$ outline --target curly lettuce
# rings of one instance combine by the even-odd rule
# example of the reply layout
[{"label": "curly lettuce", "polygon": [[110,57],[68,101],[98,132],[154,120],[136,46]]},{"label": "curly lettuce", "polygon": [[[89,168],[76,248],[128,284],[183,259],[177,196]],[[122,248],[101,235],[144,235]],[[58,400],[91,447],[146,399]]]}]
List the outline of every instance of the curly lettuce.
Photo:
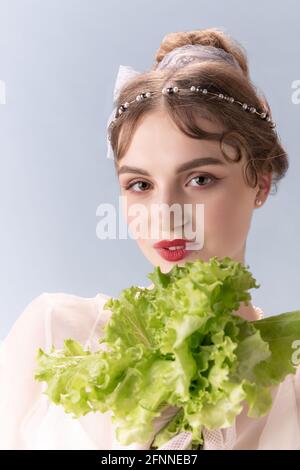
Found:
[{"label": "curly lettuce", "polygon": [[104,326],[104,335],[99,341],[99,351],[84,350],[80,343],[70,338],[65,340],[63,349],[57,349],[53,346],[48,354],[40,348],[37,355],[38,368],[35,372],[35,380],[47,382],[46,394],[52,402],[63,407],[66,413],[71,413],[75,419],[90,412],[101,412],[112,411],[112,418],[116,424],[117,439],[124,445],[147,442],[154,431],[153,420],[160,416],[165,407],[172,406],[178,407],[178,412],[156,436],[151,448],[158,448],[180,431],[191,431],[193,447],[203,444],[202,427],[210,429],[229,427],[242,410],[245,403],[249,405],[248,416],[257,417],[265,415],[272,405],[271,389],[282,381],[288,373],[295,374],[296,366],[292,360],[294,342],[300,339],[300,311],[289,312],[252,322],[243,319],[234,313],[243,301],[247,306],[251,298],[249,290],[260,287],[246,266],[227,257],[220,260],[214,256],[207,262],[200,260],[188,262],[183,266],[175,265],[169,273],[162,273],[158,265],[148,276],[154,286],[150,289],[133,286],[122,291],[117,299],[110,298],[103,307],[112,311],[109,321]]}]

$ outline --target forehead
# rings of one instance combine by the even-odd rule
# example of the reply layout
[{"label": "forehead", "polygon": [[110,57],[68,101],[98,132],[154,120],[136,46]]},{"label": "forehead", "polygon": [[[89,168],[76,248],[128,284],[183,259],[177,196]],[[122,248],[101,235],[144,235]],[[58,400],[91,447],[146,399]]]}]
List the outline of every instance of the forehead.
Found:
[{"label": "forehead", "polygon": [[[160,110],[143,116],[134,133],[129,146],[119,163],[118,167],[125,165],[142,165],[147,167],[161,165],[177,166],[186,160],[194,158],[209,157],[216,157],[226,163],[218,141],[211,141],[189,137],[179,129],[166,112]],[[203,117],[199,116],[197,122],[200,128],[207,132],[220,133],[224,132],[224,127],[220,124]]]}]

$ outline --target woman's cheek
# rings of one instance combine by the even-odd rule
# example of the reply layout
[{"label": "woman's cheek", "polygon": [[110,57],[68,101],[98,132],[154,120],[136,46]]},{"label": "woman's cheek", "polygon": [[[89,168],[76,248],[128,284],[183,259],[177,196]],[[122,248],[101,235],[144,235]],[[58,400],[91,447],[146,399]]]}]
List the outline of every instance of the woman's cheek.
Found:
[{"label": "woman's cheek", "polygon": [[147,238],[149,233],[149,217],[148,215],[149,211],[147,206],[141,203],[134,200],[128,195],[123,201],[122,210],[124,218],[128,227],[128,231],[132,234],[137,242],[143,238]]},{"label": "woman's cheek", "polygon": [[225,200],[210,211],[208,211],[206,221],[206,230],[207,236],[212,238],[220,243],[220,246],[227,247],[234,245],[239,246],[247,237],[250,225],[252,211],[251,206],[249,203],[249,199],[245,199],[242,195],[238,198],[229,198],[227,201]]}]

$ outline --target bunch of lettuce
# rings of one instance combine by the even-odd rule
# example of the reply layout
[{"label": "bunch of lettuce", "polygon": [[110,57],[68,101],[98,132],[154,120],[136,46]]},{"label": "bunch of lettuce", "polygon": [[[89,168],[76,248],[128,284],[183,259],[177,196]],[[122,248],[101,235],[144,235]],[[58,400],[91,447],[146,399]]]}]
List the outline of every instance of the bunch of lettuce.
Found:
[{"label": "bunch of lettuce", "polygon": [[50,400],[77,418],[90,412],[111,410],[116,427],[117,439],[124,445],[146,442],[153,433],[153,422],[168,405],[178,407],[178,412],[156,437],[151,448],[159,447],[180,431],[190,431],[192,435],[192,446],[203,444],[202,432],[203,426],[209,429],[228,427],[242,410],[245,402],[249,405],[248,416],[259,417],[267,413],[272,405],[271,388],[279,384],[287,374],[295,373],[296,367],[292,360],[295,345],[300,338],[300,311],[290,312],[253,322],[246,321],[234,313],[243,301],[247,306],[251,298],[249,289],[260,287],[246,267],[228,257],[221,259],[214,257],[207,262],[200,260],[188,262],[183,266],[174,265],[170,273],[162,273],[158,266],[148,276],[155,286],[151,289],[133,286],[122,291],[118,299],[109,298],[104,307],[113,311],[104,328],[104,336],[99,341],[99,351],[84,350],[80,343],[72,339],[65,339],[63,349],[58,350],[52,345],[49,355],[40,348],[37,355],[38,367],[35,374],[36,380],[48,382],[46,393]]}]

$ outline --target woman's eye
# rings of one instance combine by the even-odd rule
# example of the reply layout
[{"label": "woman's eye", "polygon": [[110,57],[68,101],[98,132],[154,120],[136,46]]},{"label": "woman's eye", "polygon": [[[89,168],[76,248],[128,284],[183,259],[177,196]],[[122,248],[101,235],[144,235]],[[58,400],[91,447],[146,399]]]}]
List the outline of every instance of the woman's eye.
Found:
[{"label": "woman's eye", "polygon": [[[147,182],[142,180],[138,180],[130,183],[125,188],[126,191],[129,190],[132,192],[144,192],[148,190],[151,185]],[[196,180],[200,181],[194,185],[193,186],[201,187],[202,186],[207,186],[211,184],[213,183],[211,183],[205,184],[205,179],[207,180],[208,179],[213,181],[213,182],[220,179],[216,177],[211,175],[198,175],[190,180],[190,182]],[[204,179],[204,183],[203,185],[203,181]]]},{"label": "woman's eye", "polygon": [[[142,180],[140,180],[131,183],[125,187],[125,190],[130,190],[134,192],[144,192],[146,186],[150,184]],[[132,189],[132,188],[137,185],[141,190],[136,190]]]},{"label": "woman's eye", "polygon": [[[197,180],[200,182],[208,178],[209,179],[213,181],[219,179],[211,175],[200,175],[191,179],[190,181]],[[207,183],[209,184],[196,183],[196,186],[206,186],[211,183]]]}]

